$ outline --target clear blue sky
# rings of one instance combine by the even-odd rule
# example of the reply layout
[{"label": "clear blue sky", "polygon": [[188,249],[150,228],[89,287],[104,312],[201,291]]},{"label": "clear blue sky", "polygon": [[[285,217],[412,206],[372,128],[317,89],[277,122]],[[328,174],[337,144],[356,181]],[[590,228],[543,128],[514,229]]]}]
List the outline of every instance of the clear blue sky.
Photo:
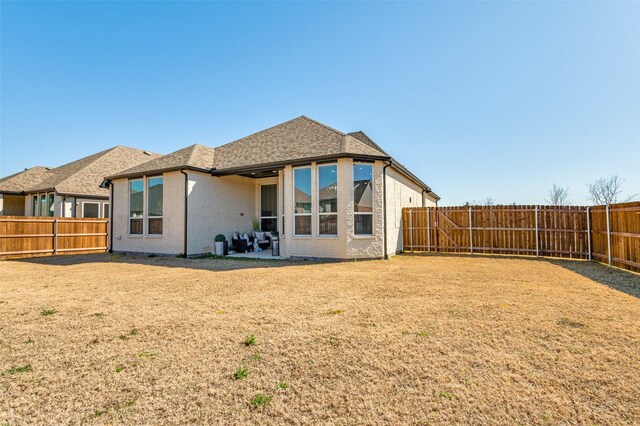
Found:
[{"label": "clear blue sky", "polygon": [[443,206],[491,196],[499,203],[540,203],[553,183],[569,186],[572,203],[586,203],[586,182],[616,173],[626,179],[626,192],[640,192],[640,3],[630,3],[506,3],[327,3],[1,2],[1,70],[0,176],[36,165],[56,166],[118,144],[167,153],[194,143],[216,146],[303,114],[345,131],[363,130],[441,194]]}]

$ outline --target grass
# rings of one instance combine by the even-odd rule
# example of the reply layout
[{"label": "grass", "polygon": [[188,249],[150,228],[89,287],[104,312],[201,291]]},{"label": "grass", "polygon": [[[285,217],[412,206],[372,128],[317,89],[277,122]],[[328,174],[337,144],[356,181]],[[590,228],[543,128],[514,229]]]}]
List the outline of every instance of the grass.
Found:
[{"label": "grass", "polygon": [[248,347],[254,346],[256,343],[256,338],[254,335],[250,335],[245,338],[244,345]]},{"label": "grass", "polygon": [[32,371],[32,366],[30,364],[19,366],[14,366],[4,371],[8,374],[17,374],[21,373],[30,372]]},{"label": "grass", "polygon": [[235,372],[232,377],[236,380],[240,380],[246,378],[248,375],[248,369],[243,367],[239,367]]},{"label": "grass", "polygon": [[57,312],[55,309],[45,309],[41,311],[41,315],[44,316],[48,316],[52,315]]},{"label": "grass", "polygon": [[270,395],[258,394],[251,399],[250,403],[252,407],[257,408],[263,407],[270,403],[273,397],[273,396]]},{"label": "grass", "polygon": [[[399,256],[387,261],[329,263],[289,262],[238,263],[230,259],[176,259],[168,257],[81,255],[34,261],[3,261],[0,277],[0,300],[10,301],[0,306],[0,414],[0,420],[16,424],[210,424],[220,420],[232,424],[594,424],[640,425],[640,350],[640,300],[599,282],[640,283],[640,277],[611,271],[586,262],[560,263],[538,260],[443,256]],[[59,310],[51,320],[37,317],[44,307]],[[33,372],[7,372],[27,364],[33,365]],[[48,276],[46,287],[32,276]],[[139,401],[131,408],[124,407],[128,400]],[[104,312],[104,320],[91,315]],[[94,412],[105,412],[89,421]]]}]

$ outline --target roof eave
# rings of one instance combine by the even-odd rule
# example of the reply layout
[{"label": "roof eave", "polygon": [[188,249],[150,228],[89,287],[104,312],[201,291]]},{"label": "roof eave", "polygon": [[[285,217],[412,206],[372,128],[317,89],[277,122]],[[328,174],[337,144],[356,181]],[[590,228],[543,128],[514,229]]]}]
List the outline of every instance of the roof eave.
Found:
[{"label": "roof eave", "polygon": [[224,169],[211,169],[210,173],[214,176],[218,176],[239,174],[245,172],[250,172],[267,170],[277,168],[282,168],[288,166],[295,166],[307,164],[314,162],[336,160],[342,158],[350,158],[373,161],[378,160],[389,160],[391,157],[368,155],[341,153],[321,156],[308,157],[292,160],[283,161],[235,167]]},{"label": "roof eave", "polygon": [[114,175],[105,177],[104,180],[108,181],[112,181],[118,179],[130,178],[148,176],[160,174],[170,172],[184,170],[189,170],[196,171],[204,173],[208,173],[212,170],[209,168],[200,168],[192,166],[186,166],[182,166],[165,168],[138,172]]}]

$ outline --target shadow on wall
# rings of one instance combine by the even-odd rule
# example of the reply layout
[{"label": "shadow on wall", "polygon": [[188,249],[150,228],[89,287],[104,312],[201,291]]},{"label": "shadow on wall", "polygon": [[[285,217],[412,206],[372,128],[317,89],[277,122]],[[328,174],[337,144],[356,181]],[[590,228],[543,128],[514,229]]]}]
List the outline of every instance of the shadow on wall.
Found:
[{"label": "shadow on wall", "polygon": [[101,263],[111,263],[116,264],[123,263],[164,267],[196,269],[214,271],[223,271],[260,268],[275,268],[289,266],[311,266],[316,264],[334,262],[330,260],[270,260],[256,259],[207,257],[193,258],[188,258],[139,254],[109,253],[51,256],[31,258],[10,259],[6,262],[19,262],[51,266],[59,266],[63,267],[82,264]]}]

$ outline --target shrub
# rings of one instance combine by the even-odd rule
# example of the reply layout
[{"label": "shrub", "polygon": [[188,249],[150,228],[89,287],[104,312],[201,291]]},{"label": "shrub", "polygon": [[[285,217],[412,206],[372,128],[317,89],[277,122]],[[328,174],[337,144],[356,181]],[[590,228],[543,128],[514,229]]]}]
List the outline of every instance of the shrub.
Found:
[{"label": "shrub", "polygon": [[225,235],[221,234],[217,234],[215,238],[215,242],[222,242],[226,241],[226,239]]},{"label": "shrub", "polygon": [[250,335],[246,337],[245,342],[244,341],[245,346],[254,346],[256,343],[256,339],[254,335]]}]

